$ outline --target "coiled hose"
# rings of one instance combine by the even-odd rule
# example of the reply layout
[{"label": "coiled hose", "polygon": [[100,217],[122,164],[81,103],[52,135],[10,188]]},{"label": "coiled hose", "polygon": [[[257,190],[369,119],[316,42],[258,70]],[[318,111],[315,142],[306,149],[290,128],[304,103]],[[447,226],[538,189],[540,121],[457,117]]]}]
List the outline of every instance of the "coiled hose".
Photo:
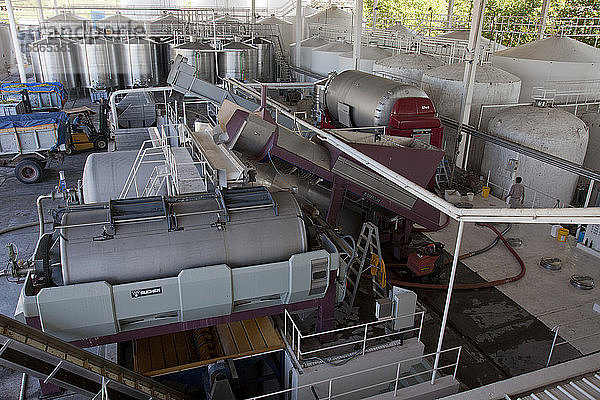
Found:
[{"label": "coiled hose", "polygon": [[[493,226],[486,223],[482,223],[478,225],[489,228],[496,234],[499,241],[501,241],[517,261],[521,268],[520,272],[516,275],[503,279],[487,282],[455,284],[453,289],[460,290],[469,290],[493,287],[518,281],[526,274],[526,266],[521,258],[504,237],[502,233]],[[393,285],[398,286],[424,289],[443,290],[448,289],[448,284],[430,284],[404,281],[388,278],[388,282]],[[471,257],[476,252],[471,252],[458,257],[460,258],[458,259]],[[492,248],[496,243],[493,243],[486,247]],[[479,255],[485,248],[477,251]]]}]

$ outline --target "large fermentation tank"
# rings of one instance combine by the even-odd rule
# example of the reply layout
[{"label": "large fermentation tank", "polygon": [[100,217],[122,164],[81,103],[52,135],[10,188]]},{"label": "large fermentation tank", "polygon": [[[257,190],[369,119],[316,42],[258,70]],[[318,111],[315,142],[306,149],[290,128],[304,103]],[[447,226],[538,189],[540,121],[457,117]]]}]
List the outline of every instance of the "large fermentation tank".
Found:
[{"label": "large fermentation tank", "polygon": [[294,36],[295,34],[293,24],[278,18],[273,15],[271,16],[260,20],[257,24],[266,25],[272,25],[277,28],[279,32],[279,36],[281,40],[281,46],[284,48],[288,48],[289,45],[294,42]]},{"label": "large fermentation tank", "polygon": [[121,69],[122,63],[121,56],[118,45],[114,41],[100,37],[96,37],[79,41],[76,45],[78,61],[80,67],[81,81],[82,85],[87,88],[111,88],[119,86],[118,75]]},{"label": "large fermentation tank", "polygon": [[324,96],[327,109],[336,120],[341,120],[340,110],[349,105],[351,121],[355,127],[387,126],[392,109],[397,100],[403,98],[427,98],[426,93],[414,86],[393,81],[359,71],[353,70],[344,72],[334,77],[328,85]]},{"label": "large fermentation tank", "polygon": [[272,42],[262,38],[256,38],[248,43],[257,48],[257,79],[264,82],[273,82],[275,79],[275,64],[273,43]]},{"label": "large fermentation tank", "polygon": [[145,28],[147,34],[170,34],[181,31],[184,26],[181,20],[171,13],[167,13],[162,16],[147,22],[146,21]]},{"label": "large fermentation tank", "polygon": [[345,27],[351,27],[353,23],[353,15],[343,10],[336,6],[332,6],[328,8],[306,17],[306,20],[309,25],[312,24],[327,25],[330,27],[334,26]]},{"label": "large fermentation tank", "polygon": [[386,28],[386,30],[388,30],[400,35],[415,36],[415,33],[410,29],[400,23],[396,23]]},{"label": "large fermentation tank", "polygon": [[214,50],[210,45],[200,42],[187,42],[171,49],[171,60],[174,60],[178,54],[188,59],[188,64],[193,65],[196,69],[196,77],[211,83],[215,83],[215,55]]},{"label": "large fermentation tank", "polygon": [[[549,154],[572,162],[579,165],[583,164],[588,144],[588,129],[583,121],[572,114],[559,108],[528,106],[512,106],[499,112],[489,121],[488,132],[493,135]],[[505,187],[504,193],[495,189],[498,197],[506,195],[514,176],[522,177],[524,186],[534,189],[525,189],[525,204],[530,205],[535,197],[535,207],[553,207],[559,199],[562,206],[570,204],[579,176],[499,146],[486,143],[481,173],[487,176],[489,170],[491,183]]]},{"label": "large fermentation tank", "polygon": [[224,78],[232,78],[246,80],[256,79],[258,75],[258,50],[253,46],[239,42],[232,42],[222,47],[224,50],[218,53],[218,76]]},{"label": "large fermentation tank", "polygon": [[101,29],[108,33],[117,34],[121,34],[130,33],[141,34],[145,32],[143,24],[139,21],[130,18],[125,16],[120,13],[116,13],[116,14],[106,17],[97,22],[96,23],[97,28]]},{"label": "large fermentation tank", "polygon": [[44,19],[44,24],[43,28],[46,32],[50,32],[55,34],[70,35],[77,35],[81,36],[87,28],[86,24],[87,20],[73,13],[65,12]]},{"label": "large fermentation tank", "polygon": [[314,49],[329,43],[327,40],[316,36],[312,36],[312,37],[302,40],[300,46],[300,59],[298,62],[296,59],[296,43],[290,44],[290,52],[291,64],[299,67],[306,70],[310,70],[312,61],[312,52]]},{"label": "large fermentation tank", "polygon": [[11,38],[9,26],[5,24],[0,24],[0,74],[6,74],[9,72],[9,68],[13,65],[16,59],[14,53],[14,49]]},{"label": "large fermentation tank", "polygon": [[589,130],[589,138],[587,150],[584,162],[584,167],[600,172],[600,112],[591,112],[583,114],[580,118],[586,124]]},{"label": "large fermentation tank", "polygon": [[519,102],[531,102],[533,88],[540,86],[544,87],[548,81],[567,81],[596,80],[600,79],[600,49],[591,46],[571,38],[554,36],[494,53],[491,58],[492,64],[519,77],[522,81],[521,93]]},{"label": "large fermentation tank", "polygon": [[[368,46],[362,46],[360,55],[359,70],[368,73],[372,73],[374,64],[377,61],[391,56],[391,52],[385,49],[380,48],[374,45],[370,45]],[[355,68],[353,52],[347,52],[339,55],[338,58],[338,73],[348,70],[354,70]]]},{"label": "large fermentation tank", "polygon": [[126,38],[116,45],[120,48],[120,60],[123,62],[119,69],[123,72],[119,73],[121,85],[128,87],[139,86],[150,86],[158,84],[160,80],[158,43],[150,40],[141,38]]},{"label": "large fermentation tank", "polygon": [[339,66],[338,62],[340,54],[353,51],[353,45],[342,40],[336,40],[338,41],[331,42],[327,44],[313,49],[313,54],[312,52],[310,70],[315,73],[326,76],[331,72],[338,70]]},{"label": "large fermentation tank", "polygon": [[373,66],[373,72],[378,75],[381,75],[388,78],[412,84],[421,85],[423,73],[432,69],[444,65],[443,61],[438,57],[423,54],[413,53],[409,54],[405,53],[401,53],[396,55],[376,61]]},{"label": "large fermentation tank", "polygon": [[69,39],[55,38],[46,38],[33,43],[32,47],[32,58],[35,76],[38,82],[61,82],[66,89],[74,89],[80,86],[78,71],[79,69],[75,42]]},{"label": "large fermentation tank", "polygon": [[221,264],[227,264],[230,268],[287,260],[294,254],[307,251],[307,235],[300,208],[293,194],[286,192],[272,193],[278,212],[271,208],[240,210],[229,214],[229,221],[217,221],[216,212],[219,204],[217,199],[199,200],[172,204],[173,213],[178,215],[178,225],[184,229],[169,231],[164,220],[153,222],[133,224],[119,224],[111,240],[92,240],[102,233],[101,222],[106,220],[106,209],[66,213],[62,220],[62,226],[85,225],[62,230],[60,243],[63,280],[65,285],[88,282],[105,281],[111,284],[131,282],[174,276],[184,269]]}]

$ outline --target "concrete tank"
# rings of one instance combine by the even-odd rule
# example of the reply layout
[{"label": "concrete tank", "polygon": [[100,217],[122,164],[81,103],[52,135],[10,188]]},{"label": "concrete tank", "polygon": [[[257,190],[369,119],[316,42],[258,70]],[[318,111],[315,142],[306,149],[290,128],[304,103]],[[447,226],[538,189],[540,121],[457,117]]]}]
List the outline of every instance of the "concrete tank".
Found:
[{"label": "concrete tank", "polygon": [[415,32],[414,32],[410,29],[400,23],[396,23],[386,28],[386,30],[392,31],[398,34],[402,35],[415,36]]},{"label": "concrete tank", "polygon": [[342,73],[334,77],[326,88],[325,97],[325,103],[330,113],[336,120],[340,120],[339,104],[350,106],[350,116],[354,126],[388,126],[390,114],[394,105],[398,99],[410,97],[427,98],[426,93],[414,86],[394,81],[355,70],[351,70]]},{"label": "concrete tank", "polygon": [[331,6],[331,7],[308,16],[306,20],[308,24],[317,24],[333,26],[347,27],[351,27],[353,22],[353,15],[341,9],[336,6]]},{"label": "concrete tank", "polygon": [[315,73],[325,76],[327,76],[330,72],[337,71],[339,67],[338,63],[339,55],[343,53],[350,52],[353,50],[353,45],[342,40],[338,40],[313,49],[313,54],[312,52],[310,70]]},{"label": "concrete tank", "polygon": [[[495,115],[489,122],[488,131],[494,135],[564,159],[580,165],[583,163],[588,143],[588,129],[583,121],[572,114],[559,108],[548,108],[532,106],[515,106],[506,108]],[[525,187],[525,204],[530,206],[535,195],[535,207],[553,207],[559,199],[562,207],[570,203],[578,180],[578,176],[520,154],[486,142],[481,172],[485,177],[490,170],[490,181],[505,188],[504,194],[494,187],[494,193],[499,197],[505,195],[512,184],[514,160],[518,160],[515,176],[522,176]],[[534,190],[541,193],[534,194]]]},{"label": "concrete tank", "polygon": [[295,34],[293,24],[278,18],[273,15],[269,16],[271,17],[264,18],[259,21],[258,20],[258,24],[268,25],[272,25],[276,26],[279,31],[279,36],[281,40],[281,45],[284,49],[289,47],[294,41],[294,36]]},{"label": "concrete tank", "polygon": [[211,83],[215,83],[215,55],[214,50],[210,45],[199,42],[188,42],[172,48],[171,51],[170,60],[174,60],[178,54],[188,59],[188,64],[193,65],[196,69],[196,77]]},{"label": "concrete tank", "polygon": [[277,216],[272,208],[242,210],[230,213],[224,229],[219,229],[215,224],[219,202],[212,198],[172,204],[173,214],[186,214],[177,218],[180,230],[168,231],[165,221],[117,225],[114,237],[108,240],[92,240],[102,234],[102,225],[96,225],[107,218],[105,209],[67,213],[63,216],[62,225],[95,224],[91,225],[62,229],[60,244],[63,280],[65,285],[88,282],[103,281],[115,284],[175,276],[183,269],[220,264],[226,264],[232,268],[243,266],[287,260],[290,256],[307,250],[307,236],[300,208],[294,196],[288,192],[280,192],[271,194],[277,205]]},{"label": "concrete tank", "polygon": [[444,65],[443,61],[438,57],[429,55],[412,53],[411,54],[401,53],[396,55],[376,61],[373,66],[373,72],[379,75],[392,79],[413,84],[420,85],[422,80],[423,73],[437,67]]},{"label": "concrete tank", "polygon": [[584,162],[584,167],[600,172],[600,113],[596,112],[584,113],[580,118],[587,126],[589,130],[589,138],[587,150]]},{"label": "concrete tank", "polygon": [[290,50],[291,64],[299,67],[306,70],[310,70],[312,62],[312,53],[313,49],[317,48],[326,44],[330,42],[326,41],[328,40],[315,36],[308,38],[301,41],[300,58],[299,63],[295,60],[296,54],[295,48],[297,43],[290,44]]},{"label": "concrete tank", "polygon": [[600,80],[600,50],[591,46],[571,38],[554,36],[494,53],[491,57],[492,64],[519,77],[522,81],[521,93],[519,102],[532,102],[532,89],[537,86],[545,86],[544,82],[555,81]]},{"label": "concrete tank", "polygon": [[75,51],[76,49],[75,42],[69,39],[53,38],[49,38],[36,41],[32,45],[32,58],[35,76],[38,82],[53,82],[57,81],[62,83],[66,89],[74,89],[80,87],[79,78],[77,71],[79,70],[78,59]]},{"label": "concrete tank", "polygon": [[[377,61],[391,56],[391,52],[385,49],[380,48],[373,45],[362,46],[361,50],[359,66],[359,70],[364,72],[371,73],[373,72],[374,64]],[[352,50],[351,52],[342,53],[338,57],[338,73],[348,70],[354,70],[355,68],[353,54]]]}]

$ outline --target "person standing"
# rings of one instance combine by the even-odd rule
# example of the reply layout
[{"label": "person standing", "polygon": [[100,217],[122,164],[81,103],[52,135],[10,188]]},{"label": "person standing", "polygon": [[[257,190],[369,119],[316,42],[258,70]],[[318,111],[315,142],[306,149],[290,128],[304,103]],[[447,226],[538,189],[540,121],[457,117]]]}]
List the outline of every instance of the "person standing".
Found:
[{"label": "person standing", "polygon": [[508,194],[504,199],[505,202],[509,198],[509,208],[517,208],[521,205],[523,205],[524,199],[524,187],[521,182],[522,182],[522,177],[517,177],[514,184],[512,185]]}]

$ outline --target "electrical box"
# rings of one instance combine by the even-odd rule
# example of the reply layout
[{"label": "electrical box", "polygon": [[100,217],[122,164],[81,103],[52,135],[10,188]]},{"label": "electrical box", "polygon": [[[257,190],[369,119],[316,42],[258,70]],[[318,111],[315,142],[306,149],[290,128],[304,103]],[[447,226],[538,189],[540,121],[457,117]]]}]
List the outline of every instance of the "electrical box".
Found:
[{"label": "electrical box", "polygon": [[389,318],[392,314],[393,303],[392,299],[388,298],[384,298],[382,299],[377,299],[375,303],[375,315],[377,319],[382,319]]},{"label": "electrical box", "polygon": [[595,256],[600,257],[600,225],[596,224],[587,224],[585,235],[582,242],[578,243],[577,247]]},{"label": "electrical box", "polygon": [[517,171],[519,162],[517,159],[509,159],[506,166],[507,170],[508,171],[512,173]]},{"label": "electrical box", "polygon": [[393,303],[393,311],[392,315],[395,317],[404,317],[394,320],[393,329],[397,331],[413,328],[414,324],[414,315],[416,307],[417,294],[409,290],[394,286],[393,286],[391,294]]}]

